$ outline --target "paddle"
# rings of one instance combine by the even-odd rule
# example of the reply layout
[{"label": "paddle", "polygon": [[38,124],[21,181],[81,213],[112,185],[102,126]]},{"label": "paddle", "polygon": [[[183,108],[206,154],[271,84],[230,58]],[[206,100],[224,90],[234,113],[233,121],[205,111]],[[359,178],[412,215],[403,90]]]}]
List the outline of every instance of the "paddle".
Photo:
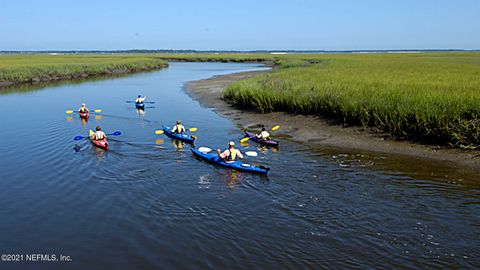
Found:
[{"label": "paddle", "polygon": [[[66,114],[71,114],[75,112],[76,113],[78,113],[78,111],[70,110],[66,110]],[[103,111],[100,109],[95,109],[94,112],[96,113],[100,113]]]},{"label": "paddle", "polygon": [[[164,133],[164,130],[155,130],[155,134],[158,134],[159,135]],[[194,127],[192,128],[187,129],[191,132],[196,132],[198,129]]]},{"label": "paddle", "polygon": [[[207,147],[199,147],[198,150],[203,153],[207,153],[212,151],[212,149]],[[258,155],[258,153],[254,151],[247,151],[244,153],[248,156],[253,157],[257,157]]]},{"label": "paddle", "polygon": [[[151,104],[155,104],[155,102],[151,101],[144,101],[143,103]],[[137,103],[134,101],[126,101],[126,103]]]},{"label": "paddle", "polygon": [[198,150],[203,153],[207,153],[212,151],[213,150],[207,147],[199,147]]},{"label": "paddle", "polygon": [[[108,136],[118,136],[123,134],[119,131],[117,131],[109,134],[105,134]],[[73,140],[83,140],[81,139],[89,138],[89,136],[77,136],[73,138],[75,139]]]},{"label": "paddle", "polygon": [[[270,129],[271,131],[275,131],[279,129],[280,129],[280,125],[277,125],[275,126]],[[249,140],[250,138],[251,137],[246,137],[242,139],[241,138],[240,142],[243,143]]]}]

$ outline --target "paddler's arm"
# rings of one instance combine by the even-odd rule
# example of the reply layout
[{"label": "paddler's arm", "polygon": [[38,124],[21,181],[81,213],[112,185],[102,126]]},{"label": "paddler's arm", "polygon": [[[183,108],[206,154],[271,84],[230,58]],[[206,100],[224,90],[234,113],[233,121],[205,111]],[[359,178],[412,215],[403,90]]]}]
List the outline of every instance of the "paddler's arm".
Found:
[{"label": "paddler's arm", "polygon": [[237,154],[242,160],[244,158],[240,150],[237,149],[236,152],[237,150]]}]

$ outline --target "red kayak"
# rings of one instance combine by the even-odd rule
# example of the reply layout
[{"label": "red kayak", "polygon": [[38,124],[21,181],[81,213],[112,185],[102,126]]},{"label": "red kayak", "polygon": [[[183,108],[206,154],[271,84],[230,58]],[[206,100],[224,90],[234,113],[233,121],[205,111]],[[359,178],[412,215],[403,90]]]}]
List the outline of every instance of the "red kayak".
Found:
[{"label": "red kayak", "polygon": [[85,112],[80,112],[79,110],[79,114],[80,118],[88,119],[90,114],[89,111]]},{"label": "red kayak", "polygon": [[[108,150],[109,145],[107,140],[106,139],[100,140],[92,140],[90,139],[91,143],[95,146],[100,148],[106,151]],[[94,132],[91,129],[90,131],[90,138]]]}]

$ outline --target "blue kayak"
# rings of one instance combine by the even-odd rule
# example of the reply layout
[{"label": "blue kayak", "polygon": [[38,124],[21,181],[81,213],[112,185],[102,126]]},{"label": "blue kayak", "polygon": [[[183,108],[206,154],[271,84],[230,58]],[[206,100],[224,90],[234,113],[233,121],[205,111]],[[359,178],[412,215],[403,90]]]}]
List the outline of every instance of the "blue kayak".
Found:
[{"label": "blue kayak", "polygon": [[246,164],[240,161],[227,162],[220,158],[219,158],[217,154],[204,153],[199,151],[199,150],[192,148],[191,150],[195,156],[196,156],[210,163],[225,167],[234,169],[240,171],[262,174],[267,174],[270,168],[266,168],[262,166],[258,167],[253,166],[248,164]]},{"label": "blue kayak", "polygon": [[193,136],[185,134],[181,134],[173,133],[171,132],[171,128],[167,126],[163,125],[162,124],[162,128],[166,135],[173,138],[189,143],[193,143],[195,139]]},{"label": "blue kayak", "polygon": [[140,109],[144,109],[145,107],[145,103],[135,103],[136,108]]}]

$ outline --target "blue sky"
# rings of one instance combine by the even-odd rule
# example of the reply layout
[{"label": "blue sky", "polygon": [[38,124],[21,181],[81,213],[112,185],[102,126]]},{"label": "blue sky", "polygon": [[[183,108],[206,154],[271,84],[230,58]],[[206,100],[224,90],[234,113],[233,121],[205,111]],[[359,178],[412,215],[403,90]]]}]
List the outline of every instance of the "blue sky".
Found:
[{"label": "blue sky", "polygon": [[191,49],[206,50],[210,49],[243,50],[270,49],[332,50],[367,49],[445,49],[449,48],[470,49],[480,49],[480,0],[366,0],[312,1],[308,0],[286,1],[257,0],[227,1],[153,1],[143,0],[129,1],[91,0],[75,1],[48,1],[6,0],[0,2],[0,50],[81,50],[96,49],[100,50],[131,49]]}]

